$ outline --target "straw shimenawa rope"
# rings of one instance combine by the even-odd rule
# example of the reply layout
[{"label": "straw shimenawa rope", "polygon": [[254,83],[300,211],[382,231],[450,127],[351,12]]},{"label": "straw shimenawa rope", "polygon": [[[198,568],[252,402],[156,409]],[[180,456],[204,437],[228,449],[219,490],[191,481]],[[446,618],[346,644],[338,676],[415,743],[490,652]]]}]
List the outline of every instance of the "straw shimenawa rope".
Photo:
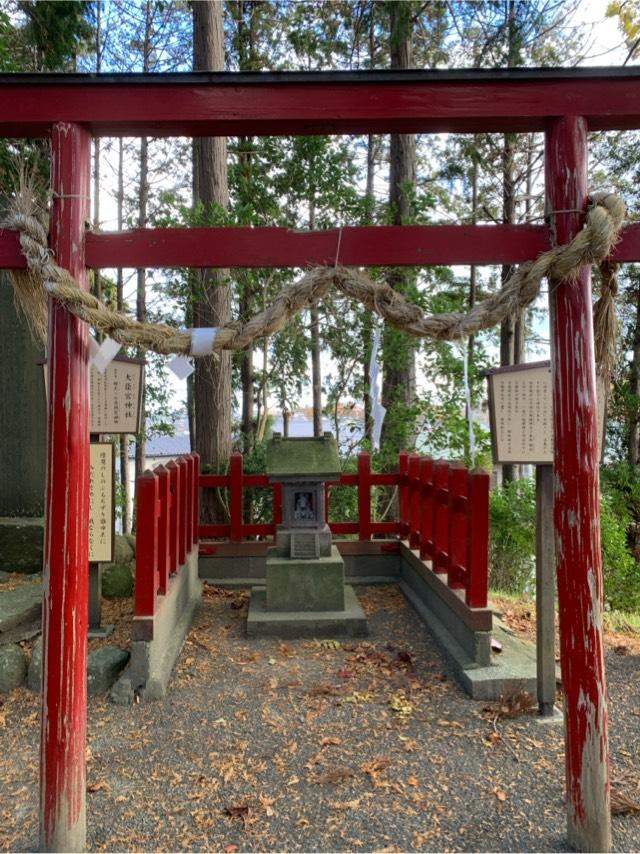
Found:
[{"label": "straw shimenawa rope", "polygon": [[[468,313],[450,312],[428,316],[385,282],[374,282],[363,272],[346,267],[313,268],[277,296],[272,305],[246,322],[232,322],[216,330],[211,350],[243,350],[256,340],[279,332],[297,312],[318,302],[334,287],[344,295],[364,305],[391,324],[413,336],[449,340],[461,339],[498,324],[506,317],[532,303],[539,292],[543,278],[548,277],[552,283],[576,276],[582,266],[601,262],[607,258],[618,239],[625,215],[625,204],[613,193],[593,195],[584,227],[570,243],[541,254],[535,261],[520,265],[498,293],[475,305]],[[33,197],[20,193],[5,227],[19,230],[21,248],[27,260],[28,270],[13,272],[17,300],[27,315],[31,326],[41,338],[46,338],[47,299],[48,293],[76,316],[123,345],[133,346],[163,354],[191,354],[192,330],[179,330],[163,324],[140,322],[109,308],[81,288],[66,270],[56,265],[48,246],[46,230],[36,215]],[[611,346],[610,325],[613,288],[610,284],[602,313],[606,348]]]}]

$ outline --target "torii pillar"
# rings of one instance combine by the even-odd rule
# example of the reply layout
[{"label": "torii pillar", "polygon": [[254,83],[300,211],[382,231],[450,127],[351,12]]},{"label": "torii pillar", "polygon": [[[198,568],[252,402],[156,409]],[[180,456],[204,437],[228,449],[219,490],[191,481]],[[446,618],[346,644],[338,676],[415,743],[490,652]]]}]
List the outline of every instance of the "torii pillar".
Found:
[{"label": "torii pillar", "polygon": [[[549,282],[555,451],[554,516],[555,521],[562,679],[565,703],[565,744],[568,841],[579,851],[610,851],[611,835],[607,718],[602,621],[603,592],[600,532],[599,447],[590,268],[584,266],[573,279]],[[567,243],[581,229],[587,202],[587,123],[583,117],[568,116],[554,120],[546,132],[546,193],[554,244]]]},{"label": "torii pillar", "polygon": [[[40,787],[40,846],[42,851],[86,851],[85,794],[86,790],[85,755],[87,704],[88,554],[89,480],[89,410],[88,327],[50,298],[48,343],[49,394],[44,569],[43,635],[43,676]],[[84,258],[84,229],[89,217],[90,162],[90,132],[77,124],[59,123],[52,126],[51,180],[53,192],[50,240],[56,262],[69,271],[85,290],[89,288]]]}]

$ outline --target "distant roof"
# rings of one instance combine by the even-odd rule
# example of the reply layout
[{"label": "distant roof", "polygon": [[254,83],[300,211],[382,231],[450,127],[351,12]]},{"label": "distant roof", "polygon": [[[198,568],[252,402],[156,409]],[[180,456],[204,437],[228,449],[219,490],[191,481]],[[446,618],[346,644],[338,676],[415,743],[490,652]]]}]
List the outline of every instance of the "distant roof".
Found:
[{"label": "distant roof", "polygon": [[267,446],[266,465],[267,474],[271,476],[289,477],[299,475],[328,476],[337,476],[341,470],[337,443],[335,437],[330,433],[325,433],[324,436],[316,438],[310,437],[283,438],[280,434],[275,434]]}]

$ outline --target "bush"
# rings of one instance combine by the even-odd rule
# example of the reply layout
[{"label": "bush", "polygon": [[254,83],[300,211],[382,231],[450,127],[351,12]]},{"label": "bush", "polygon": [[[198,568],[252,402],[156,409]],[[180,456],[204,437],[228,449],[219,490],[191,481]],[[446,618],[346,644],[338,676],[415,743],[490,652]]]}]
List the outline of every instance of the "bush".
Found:
[{"label": "bush", "polygon": [[506,483],[490,492],[490,535],[489,558],[489,581],[492,588],[515,594],[530,592],[535,588],[535,534],[536,520],[535,483],[532,479],[525,478]]},{"label": "bush", "polygon": [[627,532],[630,520],[628,514],[624,513],[616,496],[606,494],[601,497],[601,536],[603,560],[604,596],[606,606],[614,610],[633,611],[640,609],[640,565],[630,551],[627,542]]}]

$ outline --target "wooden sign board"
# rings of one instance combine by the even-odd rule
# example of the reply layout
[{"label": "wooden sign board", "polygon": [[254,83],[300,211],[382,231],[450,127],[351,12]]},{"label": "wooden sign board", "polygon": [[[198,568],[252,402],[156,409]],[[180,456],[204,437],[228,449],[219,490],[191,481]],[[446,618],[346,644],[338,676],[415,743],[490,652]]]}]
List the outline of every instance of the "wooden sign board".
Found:
[{"label": "wooden sign board", "polygon": [[[102,374],[92,365],[90,369],[90,433],[95,434],[105,433],[112,434],[134,434],[139,433],[144,379],[144,360],[120,357],[113,360]],[[45,390],[48,400],[48,372],[46,362],[43,362],[44,368]]]},{"label": "wooden sign board", "polygon": [[114,359],[102,374],[92,365],[90,372],[90,433],[125,433],[136,434],[139,430],[142,396],[144,362],[138,361]]},{"label": "wooden sign board", "polygon": [[[489,389],[489,410],[494,464],[510,463],[540,465],[553,464],[554,443],[553,438],[553,416],[552,383],[550,361],[511,366],[492,370],[488,373]],[[606,409],[603,383],[597,382],[599,436],[603,448]]]},{"label": "wooden sign board", "polygon": [[115,527],[115,483],[114,448],[111,443],[91,442],[90,447],[90,503],[89,526],[89,562],[112,562],[114,555]]}]

